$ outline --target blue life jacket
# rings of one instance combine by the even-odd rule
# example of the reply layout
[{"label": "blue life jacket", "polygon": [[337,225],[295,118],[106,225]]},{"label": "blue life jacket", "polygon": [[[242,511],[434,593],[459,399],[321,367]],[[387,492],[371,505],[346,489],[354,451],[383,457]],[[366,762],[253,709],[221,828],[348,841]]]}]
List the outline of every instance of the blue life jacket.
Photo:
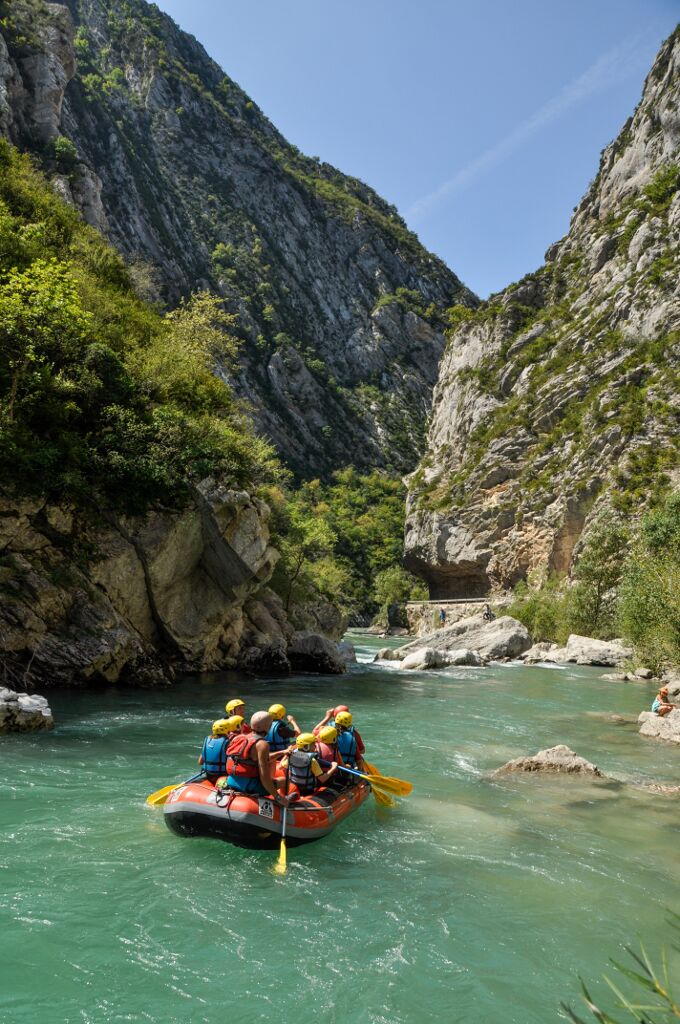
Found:
[{"label": "blue life jacket", "polygon": [[357,759],[358,747],[356,738],[354,734],[354,726],[338,731],[337,746],[346,765],[353,768],[356,767]]},{"label": "blue life jacket", "polygon": [[655,697],[655,698],[652,705],[651,711],[653,712],[657,712],[661,704],[661,702],[658,697]]},{"label": "blue life jacket", "polygon": [[214,775],[216,776],[225,775],[226,771],[226,759],[227,749],[231,737],[225,736],[209,736],[204,739],[201,755],[203,759],[202,766],[208,776]]},{"label": "blue life jacket", "polygon": [[287,725],[281,720],[275,720],[270,729],[265,737],[272,752],[284,750],[288,748],[290,742],[290,738],[285,738],[281,736],[280,731],[281,727]]}]

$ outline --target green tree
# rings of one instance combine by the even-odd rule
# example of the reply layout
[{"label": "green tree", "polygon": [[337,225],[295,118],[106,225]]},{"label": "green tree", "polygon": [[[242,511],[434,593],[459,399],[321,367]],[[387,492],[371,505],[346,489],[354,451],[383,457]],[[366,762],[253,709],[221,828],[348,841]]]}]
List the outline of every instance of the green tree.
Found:
[{"label": "green tree", "polygon": [[633,642],[642,660],[658,671],[666,665],[680,665],[680,493],[674,493],[660,508],[649,513],[644,519],[625,566],[621,584],[618,611],[622,634]]},{"label": "green tree", "polygon": [[617,588],[620,581],[630,539],[630,532],[624,524],[604,518],[591,529],[575,567],[573,575],[575,583],[568,591],[567,614],[570,631],[584,635],[607,639],[613,637],[616,627]]}]

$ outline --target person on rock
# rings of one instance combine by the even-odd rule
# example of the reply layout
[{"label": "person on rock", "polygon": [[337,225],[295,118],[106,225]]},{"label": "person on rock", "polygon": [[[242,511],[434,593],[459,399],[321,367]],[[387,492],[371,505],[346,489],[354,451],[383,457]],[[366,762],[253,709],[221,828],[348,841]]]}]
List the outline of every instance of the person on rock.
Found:
[{"label": "person on rock", "polygon": [[334,708],[328,709],[324,717],[312,730],[315,735],[318,735],[320,730],[327,725],[334,727],[335,725],[335,718],[338,713],[345,712],[349,712],[349,707],[345,705],[339,705]]},{"label": "person on rock", "polygon": [[326,771],[319,763],[316,748],[316,736],[312,733],[301,733],[296,737],[295,749],[288,754],[281,763],[287,774],[287,781],[295,786],[300,795],[304,796],[312,793],[320,786],[332,779],[337,771],[338,765],[334,761]]},{"label": "person on rock", "polygon": [[271,773],[269,745],[266,738],[272,725],[272,717],[268,712],[258,711],[250,718],[250,732],[237,734],[229,744],[226,767],[228,788],[238,792],[260,796],[268,796],[287,804],[287,798],[279,795]]},{"label": "person on rock", "polygon": [[439,611],[439,619],[440,627],[444,627],[446,623],[446,609],[442,606]]},{"label": "person on rock", "polygon": [[363,759],[363,755],[365,751],[365,747],[360,735],[353,725],[353,717],[349,711],[342,711],[335,715],[335,727],[337,731],[337,740],[338,748],[343,758],[344,762],[348,767],[362,771],[367,771]]},{"label": "person on rock", "polygon": [[330,726],[325,726],[319,730],[317,735],[316,750],[319,757],[322,761],[331,762],[336,762],[340,768],[345,765],[337,743],[338,733],[337,728]]},{"label": "person on rock", "polygon": [[300,728],[292,715],[286,716],[286,708],[281,704],[270,705],[268,712],[273,719],[271,728],[266,737],[271,751],[277,758],[282,756],[289,748],[291,743],[301,732]]},{"label": "person on rock", "polygon": [[490,607],[490,606],[487,602],[484,607],[483,613],[483,617],[484,621],[492,621],[496,618]]},{"label": "person on rock", "polygon": [[226,774],[226,768],[227,750],[236,730],[235,719],[220,719],[213,722],[211,735],[205,738],[198,761],[204,770],[207,779],[213,783],[219,778]]},{"label": "person on rock", "polygon": [[666,715],[671,711],[675,709],[676,705],[668,702],[668,694],[669,690],[668,686],[664,685],[654,699],[651,709],[651,711],[662,717]]}]

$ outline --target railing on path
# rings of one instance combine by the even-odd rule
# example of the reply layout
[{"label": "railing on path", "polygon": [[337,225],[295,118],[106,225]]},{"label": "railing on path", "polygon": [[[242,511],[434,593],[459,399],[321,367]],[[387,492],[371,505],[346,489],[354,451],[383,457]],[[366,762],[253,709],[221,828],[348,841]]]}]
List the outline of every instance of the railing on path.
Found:
[{"label": "railing on path", "polygon": [[438,607],[451,605],[470,604],[483,604],[490,603],[488,598],[462,598],[458,599],[422,600],[407,601],[406,608],[427,607]]}]

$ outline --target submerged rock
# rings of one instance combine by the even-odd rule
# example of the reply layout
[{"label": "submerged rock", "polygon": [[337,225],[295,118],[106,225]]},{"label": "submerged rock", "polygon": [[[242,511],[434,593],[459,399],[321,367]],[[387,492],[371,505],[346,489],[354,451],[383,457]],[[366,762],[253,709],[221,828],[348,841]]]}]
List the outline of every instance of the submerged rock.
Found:
[{"label": "submerged rock", "polygon": [[676,709],[664,716],[660,716],[650,711],[642,712],[639,716],[638,721],[641,735],[664,740],[680,744],[680,709]]},{"label": "submerged rock", "polygon": [[498,776],[514,772],[534,772],[576,774],[581,774],[596,777],[604,777],[597,766],[578,755],[566,745],[562,744],[531,755],[514,759],[494,771],[493,776]]},{"label": "submerged rock", "polygon": [[0,732],[18,732],[51,729],[54,725],[54,720],[47,699],[39,695],[19,693],[9,689],[0,687]]}]

